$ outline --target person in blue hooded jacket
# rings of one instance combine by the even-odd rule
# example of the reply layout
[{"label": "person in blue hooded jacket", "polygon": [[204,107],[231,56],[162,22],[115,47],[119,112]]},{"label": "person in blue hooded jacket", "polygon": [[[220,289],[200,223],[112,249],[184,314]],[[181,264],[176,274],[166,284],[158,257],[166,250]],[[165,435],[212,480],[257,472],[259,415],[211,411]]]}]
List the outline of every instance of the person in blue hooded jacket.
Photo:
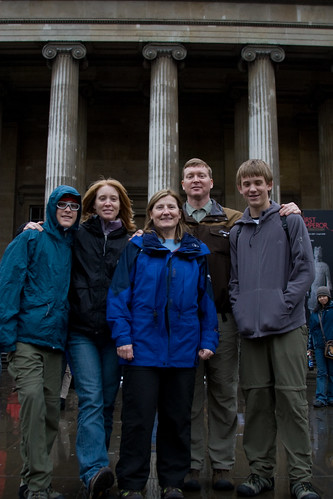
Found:
[{"label": "person in blue hooded jacket", "polygon": [[156,193],[148,203],[143,237],[134,236],[121,256],[110,286],[107,301],[107,318],[123,369],[122,431],[119,460],[116,467],[120,498],[140,499],[150,472],[151,440],[156,411],[158,415],[156,447],[157,457],[157,470],[162,499],[183,498],[182,490],[184,478],[190,467],[190,428],[195,372],[199,357],[205,360],[212,356],[218,343],[218,325],[207,262],[208,247],[189,234],[184,223],[181,200],[173,191],[166,189]]},{"label": "person in blue hooded jacket", "polygon": [[21,442],[21,454],[23,462],[21,477],[20,496],[24,493],[28,499],[60,499],[64,496],[52,489],[51,480],[53,466],[50,455],[53,443],[57,435],[60,410],[59,400],[60,394],[62,359],[67,337],[68,307],[68,293],[71,271],[71,248],[73,232],[79,225],[81,199],[77,190],[69,186],[63,185],[56,188],[49,197],[43,231],[24,231],[11,242],[5,251],[0,268],[0,350],[8,353],[8,371],[15,380],[20,404]]},{"label": "person in blue hooded jacket", "polygon": [[320,408],[329,406],[333,406],[333,362],[325,357],[324,352],[325,342],[329,340],[333,340],[333,302],[331,298],[331,293],[329,288],[325,286],[319,286],[317,290],[317,305],[314,310],[309,319],[309,328],[308,351],[314,351],[315,355],[317,369],[316,384],[316,398],[312,405],[316,408]]}]

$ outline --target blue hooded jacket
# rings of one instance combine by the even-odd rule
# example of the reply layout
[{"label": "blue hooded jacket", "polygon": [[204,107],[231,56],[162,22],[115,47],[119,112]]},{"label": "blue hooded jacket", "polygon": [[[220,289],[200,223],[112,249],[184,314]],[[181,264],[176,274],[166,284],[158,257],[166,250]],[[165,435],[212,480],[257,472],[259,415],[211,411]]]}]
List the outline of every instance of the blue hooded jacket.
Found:
[{"label": "blue hooded jacket", "polygon": [[75,196],[81,204],[81,199],[77,190],[69,186],[63,185],[56,188],[49,197],[46,213],[46,220],[43,226],[44,231],[30,230],[24,231],[11,242],[4,253],[0,267],[0,349],[4,352],[15,351],[17,342],[29,343],[48,348],[64,350],[67,336],[68,306],[67,298],[71,272],[71,246],[74,230],[78,228],[80,218],[81,208],[77,213],[77,219],[71,228],[65,230],[58,222],[56,217],[57,203],[66,193]]},{"label": "blue hooded jacket", "polygon": [[134,359],[130,362],[120,359],[120,363],[141,366],[170,367],[194,367],[197,363],[199,349],[211,349],[214,353],[218,342],[218,329],[217,318],[206,256],[209,252],[207,246],[186,232],[178,250],[172,252],[160,243],[155,233],[148,233],[140,237],[135,237],[129,242],[121,256],[110,286],[107,301],[107,320],[117,347],[129,344],[133,345]]},{"label": "blue hooded jacket", "polygon": [[308,349],[315,349],[320,348],[324,349],[324,342],[319,319],[319,314],[321,314],[321,319],[325,337],[326,341],[333,340],[333,301],[329,299],[329,301],[323,308],[318,304],[317,308],[311,315],[309,321],[309,330]]}]

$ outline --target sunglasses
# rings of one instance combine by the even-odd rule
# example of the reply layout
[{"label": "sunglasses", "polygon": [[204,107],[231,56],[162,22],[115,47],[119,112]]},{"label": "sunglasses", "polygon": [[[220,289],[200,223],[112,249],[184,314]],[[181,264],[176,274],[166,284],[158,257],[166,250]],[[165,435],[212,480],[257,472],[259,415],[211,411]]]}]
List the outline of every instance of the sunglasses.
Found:
[{"label": "sunglasses", "polygon": [[57,208],[64,210],[68,207],[69,207],[71,211],[78,211],[80,207],[80,204],[73,202],[59,201],[57,204]]}]

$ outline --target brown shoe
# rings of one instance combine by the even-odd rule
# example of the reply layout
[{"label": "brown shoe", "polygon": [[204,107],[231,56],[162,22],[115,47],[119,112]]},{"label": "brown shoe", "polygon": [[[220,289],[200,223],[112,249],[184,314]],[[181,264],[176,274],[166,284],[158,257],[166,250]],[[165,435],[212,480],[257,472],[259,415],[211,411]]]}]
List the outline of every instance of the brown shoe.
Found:
[{"label": "brown shoe", "polygon": [[185,477],[184,486],[184,490],[189,491],[198,491],[201,489],[201,485],[199,481],[200,473],[200,471],[195,469],[191,469],[187,476]]},{"label": "brown shoe", "polygon": [[234,483],[231,477],[230,476],[230,471],[228,470],[217,469],[213,469],[212,484],[212,488],[215,490],[224,491],[233,490],[234,488]]},{"label": "brown shoe", "polygon": [[103,497],[106,493],[112,486],[114,482],[114,476],[111,469],[108,467],[103,467],[96,473],[90,481],[89,485],[88,494],[88,499],[95,499]]}]

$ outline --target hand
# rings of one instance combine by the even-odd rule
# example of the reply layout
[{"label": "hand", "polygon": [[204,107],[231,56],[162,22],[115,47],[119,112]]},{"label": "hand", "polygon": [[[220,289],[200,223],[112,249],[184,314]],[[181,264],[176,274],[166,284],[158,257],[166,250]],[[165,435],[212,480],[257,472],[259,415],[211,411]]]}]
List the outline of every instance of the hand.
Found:
[{"label": "hand", "polygon": [[201,360],[207,360],[211,358],[214,354],[215,353],[208,349],[202,349],[200,350],[199,351],[199,356]]},{"label": "hand", "polygon": [[129,242],[134,236],[142,236],[143,234],[143,230],[139,229],[129,238]]},{"label": "hand", "polygon": [[34,230],[43,231],[43,226],[42,228],[43,221],[39,221],[38,223],[30,221],[25,226],[23,230],[26,231],[24,230],[30,229]]},{"label": "hand", "polygon": [[284,216],[285,215],[287,216],[291,214],[301,214],[301,210],[300,209],[294,202],[292,202],[285,204],[281,204],[281,208],[279,212],[280,216]]},{"label": "hand", "polygon": [[117,347],[117,352],[118,356],[125,360],[126,360],[130,361],[134,359],[133,348],[132,344],[128,344],[130,345],[124,345],[120,347]]}]

